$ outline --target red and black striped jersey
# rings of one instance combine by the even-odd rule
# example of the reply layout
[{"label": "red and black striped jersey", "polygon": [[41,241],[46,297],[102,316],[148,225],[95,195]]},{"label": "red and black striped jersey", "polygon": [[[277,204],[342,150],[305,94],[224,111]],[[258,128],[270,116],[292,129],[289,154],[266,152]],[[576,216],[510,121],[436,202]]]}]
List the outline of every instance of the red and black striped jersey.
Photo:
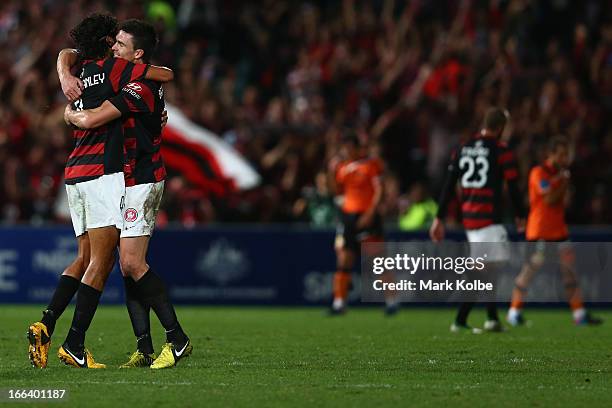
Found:
[{"label": "red and black striped jersey", "polygon": [[[94,129],[82,130],[77,129],[72,133],[75,140],[75,146],[68,159],[65,170],[65,180],[68,185],[91,180],[106,174],[110,174],[123,171],[124,164],[123,145],[123,138],[120,119]],[[99,60],[89,60],[83,61],[80,77],[84,84],[84,88],[81,98],[73,103],[73,108],[77,110],[90,109],[98,107],[107,99],[111,98],[130,82],[144,78],[148,65],[143,64],[137,65],[120,58],[107,58]]]},{"label": "red and black striped jersey", "polygon": [[521,197],[517,186],[518,172],[514,155],[511,149],[505,144],[492,137],[485,137],[478,135],[456,149],[452,154],[447,175],[439,202],[438,217],[444,218],[448,205],[459,181],[461,209],[463,224],[466,229],[478,229],[493,224],[501,223],[503,207],[503,192],[504,182],[508,183],[508,188],[515,212],[520,216],[524,215]]},{"label": "red and black striped jersey", "polygon": [[161,116],[165,106],[163,89],[160,83],[150,80],[132,81],[124,86],[119,94],[109,100],[122,114],[123,120],[123,132],[125,139],[126,162],[125,173],[126,186],[132,186],[138,184],[153,183],[166,179],[166,170],[160,153],[161,141]]}]

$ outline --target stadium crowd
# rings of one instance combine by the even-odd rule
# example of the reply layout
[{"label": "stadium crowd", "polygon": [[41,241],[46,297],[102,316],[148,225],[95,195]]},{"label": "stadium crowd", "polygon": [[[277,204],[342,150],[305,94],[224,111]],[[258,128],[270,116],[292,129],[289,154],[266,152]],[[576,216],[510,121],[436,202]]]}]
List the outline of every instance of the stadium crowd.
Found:
[{"label": "stadium crowd", "polygon": [[569,204],[568,221],[575,224],[612,224],[612,140],[612,5],[606,1],[491,0],[423,1],[376,0],[300,1],[264,0],[258,2],[217,0],[113,1],[6,0],[0,4],[0,215],[1,223],[27,223],[70,222],[63,209],[63,167],[73,142],[61,117],[66,102],[57,79],[55,60],[59,50],[70,45],[67,31],[89,12],[107,10],[122,20],[131,17],[154,20],[161,37],[156,63],[174,68],[177,80],[166,87],[167,101],[179,107],[193,121],[213,131],[240,151],[263,177],[260,187],[220,198],[192,187],[181,175],[170,173],[158,225],[245,221],[260,222],[308,221],[325,227],[333,223],[333,203],[324,177],[338,152],[338,144],[344,127],[354,128],[371,154],[380,155],[386,164],[384,211],[387,222],[398,223],[410,208],[438,193],[451,147],[477,131],[485,109],[491,105],[507,106],[514,120],[507,139],[518,155],[523,191],[530,167],[542,160],[547,139],[562,132],[574,142],[573,193]]}]

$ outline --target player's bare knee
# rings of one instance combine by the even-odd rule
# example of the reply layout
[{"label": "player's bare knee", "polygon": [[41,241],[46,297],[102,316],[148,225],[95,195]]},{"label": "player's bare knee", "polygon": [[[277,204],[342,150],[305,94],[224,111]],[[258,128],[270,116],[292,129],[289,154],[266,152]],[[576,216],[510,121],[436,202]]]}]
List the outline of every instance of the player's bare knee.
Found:
[{"label": "player's bare knee", "polygon": [[120,263],[119,261],[121,271],[124,276],[131,276],[131,275],[136,267],[136,265],[132,260],[131,258],[127,256],[121,255],[120,258]]},{"label": "player's bare knee", "polygon": [[578,281],[578,277],[576,272],[572,265],[568,265],[561,262],[559,266],[559,271],[563,281]]},{"label": "player's bare knee", "polygon": [[79,280],[82,278],[89,264],[89,258],[85,259],[83,256],[79,255],[75,259],[63,272],[62,275],[69,276]]},{"label": "player's bare knee", "polygon": [[80,260],[80,264],[82,265],[83,274],[87,268],[91,260],[89,254],[86,254],[86,256],[79,256]]},{"label": "player's bare knee", "polygon": [[515,286],[521,288],[527,286],[527,282],[519,276],[519,277],[516,278],[514,282]]},{"label": "player's bare knee", "polygon": [[84,260],[85,264],[88,264],[90,260],[91,256],[91,253],[90,248],[88,243],[87,245],[81,252],[80,250],[79,257],[80,257]]},{"label": "player's bare knee", "polygon": [[146,271],[148,269],[146,263],[138,257],[130,255],[125,255],[120,258],[120,265],[123,275],[132,277],[134,279],[138,280]]},{"label": "player's bare knee", "polygon": [[95,259],[92,259],[86,271],[85,276],[86,277],[99,275],[103,271],[105,263],[103,262],[96,261]]},{"label": "player's bare knee", "polygon": [[532,273],[540,269],[544,264],[545,259],[543,255],[539,254],[534,254],[534,255],[530,257],[528,266],[532,269]]},{"label": "player's bare knee", "polygon": [[107,255],[109,256],[93,257],[90,261],[90,263],[87,269],[87,273],[93,273],[104,276],[110,273],[114,266],[115,260],[115,255],[113,254]]},{"label": "player's bare knee", "polygon": [[338,269],[347,270],[351,269],[353,265],[353,257],[351,251],[346,249],[342,249],[337,251],[337,265]]},{"label": "player's bare knee", "polygon": [[559,260],[562,266],[571,269],[575,263],[575,252],[572,250],[561,250],[559,255]]}]

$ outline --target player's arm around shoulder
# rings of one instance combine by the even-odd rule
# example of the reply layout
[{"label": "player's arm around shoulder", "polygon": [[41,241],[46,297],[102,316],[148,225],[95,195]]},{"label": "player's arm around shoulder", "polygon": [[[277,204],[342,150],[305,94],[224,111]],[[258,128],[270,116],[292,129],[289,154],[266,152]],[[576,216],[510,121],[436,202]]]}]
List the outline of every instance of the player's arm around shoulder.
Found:
[{"label": "player's arm around shoulder", "polygon": [[71,74],[71,69],[78,61],[78,51],[75,49],[70,49],[66,48],[61,50],[58,56],[56,67],[62,91],[68,100],[72,102],[78,99],[81,95],[84,88],[82,81]]},{"label": "player's arm around shoulder", "polygon": [[71,124],[81,129],[90,129],[99,127],[118,118],[122,115],[120,110],[115,107],[112,103],[107,100],[101,106],[97,108],[78,111],[72,109],[71,105],[66,106],[64,114],[64,118],[67,124]]},{"label": "player's arm around shoulder", "polygon": [[170,82],[174,80],[174,74],[173,70],[167,67],[151,65],[149,65],[145,77],[147,79],[159,82],[164,83]]}]

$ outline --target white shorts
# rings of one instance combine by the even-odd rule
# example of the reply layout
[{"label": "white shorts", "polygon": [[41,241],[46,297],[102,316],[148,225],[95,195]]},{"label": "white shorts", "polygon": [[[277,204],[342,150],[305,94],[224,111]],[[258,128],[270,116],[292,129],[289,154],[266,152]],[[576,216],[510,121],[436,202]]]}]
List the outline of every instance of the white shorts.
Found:
[{"label": "white shorts", "polygon": [[126,192],[125,205],[123,209],[123,226],[120,236],[122,238],[128,237],[151,236],[154,230],[156,218],[160,205],[164,189],[164,181],[154,183],[142,184],[127,187]]},{"label": "white shorts", "polygon": [[510,250],[507,232],[504,226],[499,224],[495,224],[478,229],[466,230],[466,234],[469,242],[471,243],[470,250],[472,257],[484,257],[489,262],[507,262],[510,258]]},{"label": "white shorts", "polygon": [[115,226],[120,230],[123,224],[121,211],[125,193],[124,173],[120,172],[101,176],[93,180],[79,183],[72,185],[67,183],[66,187],[69,207],[74,230],[77,237],[91,229],[111,226]]}]

